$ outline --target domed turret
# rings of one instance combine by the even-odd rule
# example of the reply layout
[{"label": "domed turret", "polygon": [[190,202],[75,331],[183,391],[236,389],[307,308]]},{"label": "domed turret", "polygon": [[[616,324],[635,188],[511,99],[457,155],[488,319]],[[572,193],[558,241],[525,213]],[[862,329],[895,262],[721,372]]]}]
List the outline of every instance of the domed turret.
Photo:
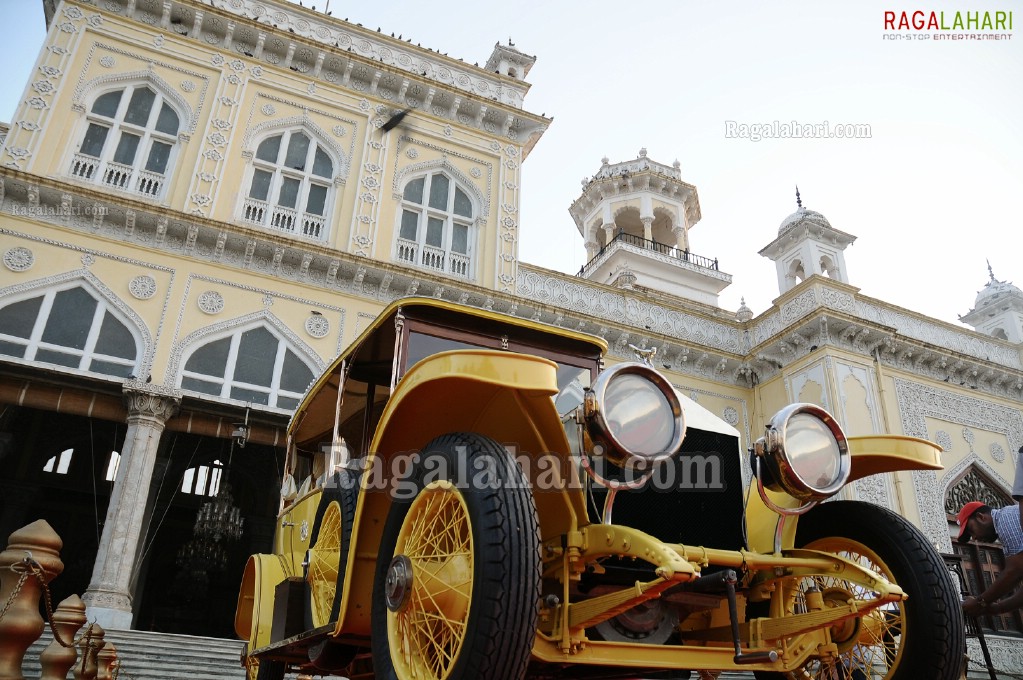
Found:
[{"label": "domed turret", "polygon": [[990,263],[988,263],[989,281],[977,294],[973,310],[960,317],[961,321],[970,325],[977,331],[997,338],[1015,343],[1023,342],[1023,290],[1009,282],[997,280],[994,276]]},{"label": "domed turret", "polygon": [[616,285],[627,290],[649,289],[716,306],[719,294],[731,281],[731,276],[720,271],[717,260],[694,253],[690,247],[689,230],[702,218],[696,187],[683,181],[678,160],[669,166],[648,158],[647,149],[641,148],[636,159],[612,164],[607,157],[601,158],[601,166],[593,176],[582,179],[582,195],[568,208],[584,240],[587,262],[579,276],[603,284]]},{"label": "domed turret", "polygon": [[843,250],[854,241],[856,237],[834,228],[823,214],[804,207],[797,187],[796,192],[797,210],[785,218],[780,224],[777,238],[759,253],[776,262],[780,293],[785,293],[810,276],[815,274],[829,277],[848,284]]}]

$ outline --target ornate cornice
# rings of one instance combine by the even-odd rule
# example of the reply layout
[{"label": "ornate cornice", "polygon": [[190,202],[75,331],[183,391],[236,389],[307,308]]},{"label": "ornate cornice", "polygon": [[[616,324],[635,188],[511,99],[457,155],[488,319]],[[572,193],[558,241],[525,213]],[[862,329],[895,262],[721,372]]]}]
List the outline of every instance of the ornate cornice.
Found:
[{"label": "ornate cornice", "polygon": [[412,108],[521,143],[526,154],[550,124],[550,119],[523,110],[523,100],[530,86],[524,81],[498,74],[418,45],[289,3],[276,0],[209,0],[208,4],[190,0],[162,1],[157,14],[144,2],[95,2],[95,7],[109,14],[140,23],[144,30],[154,30],[156,46],[168,50],[167,41],[194,40],[204,47],[234,52],[261,64],[254,68],[281,68],[304,75],[313,85],[342,86],[393,104],[397,108]]}]

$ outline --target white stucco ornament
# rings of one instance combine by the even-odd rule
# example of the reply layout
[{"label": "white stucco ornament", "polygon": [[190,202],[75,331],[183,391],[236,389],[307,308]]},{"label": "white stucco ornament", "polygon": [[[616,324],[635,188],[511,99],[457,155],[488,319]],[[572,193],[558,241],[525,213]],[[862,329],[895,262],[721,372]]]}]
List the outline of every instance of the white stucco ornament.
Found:
[{"label": "white stucco ornament", "polygon": [[8,249],[4,254],[3,261],[5,266],[10,270],[16,272],[21,272],[26,271],[32,267],[34,263],[34,255],[30,249],[21,246]]},{"label": "white stucco ornament", "polygon": [[330,332],[330,321],[321,315],[314,314],[307,318],[304,325],[306,332],[311,336],[315,338],[323,338]]},{"label": "white stucco ornament", "polygon": [[223,310],[225,304],[223,296],[219,293],[211,290],[212,291],[206,291],[199,295],[197,300],[197,304],[200,310],[207,314],[217,314]]},{"label": "white stucco ornament", "polygon": [[140,275],[135,277],[130,281],[128,286],[130,294],[137,299],[142,300],[146,300],[150,299],[155,295],[157,287],[155,279],[151,276],[147,275]]}]

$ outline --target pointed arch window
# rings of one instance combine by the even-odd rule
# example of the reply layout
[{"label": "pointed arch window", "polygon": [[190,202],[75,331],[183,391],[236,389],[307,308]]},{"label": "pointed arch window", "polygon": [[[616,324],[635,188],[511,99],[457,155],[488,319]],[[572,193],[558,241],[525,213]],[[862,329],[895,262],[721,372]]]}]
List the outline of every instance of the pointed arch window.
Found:
[{"label": "pointed arch window", "polygon": [[475,232],[473,228],[475,208],[468,194],[448,174],[440,171],[414,178],[407,182],[403,190],[394,258],[400,261],[464,278],[471,278],[473,274],[473,254],[475,243]]},{"label": "pointed arch window", "polygon": [[132,374],[136,366],[140,342],[128,326],[119,319],[107,302],[94,296],[81,285],[68,288],[50,290],[40,295],[14,302],[0,308],[0,354],[27,360],[46,363],[119,377],[126,377]]},{"label": "pointed arch window", "polygon": [[317,239],[326,237],[326,219],[331,201],[335,164],[325,147],[299,128],[268,137],[260,142],[254,154],[252,176],[242,207],[242,219],[249,223]]},{"label": "pointed arch window", "polygon": [[77,152],[73,156],[70,171],[70,176],[152,198],[162,198],[173,159],[180,123],[178,114],[166,101],[162,94],[145,83],[103,93],[94,100],[86,116],[87,125]]},{"label": "pointed arch window", "polygon": [[263,325],[218,338],[196,348],[186,359],[180,385],[184,389],[226,398],[290,410],[295,408],[314,377],[313,372],[287,342]]}]

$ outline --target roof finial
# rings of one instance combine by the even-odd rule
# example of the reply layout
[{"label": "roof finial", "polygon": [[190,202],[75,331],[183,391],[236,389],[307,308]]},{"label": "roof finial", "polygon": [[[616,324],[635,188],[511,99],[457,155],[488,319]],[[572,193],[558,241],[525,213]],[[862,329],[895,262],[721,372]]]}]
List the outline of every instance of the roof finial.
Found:
[{"label": "roof finial", "polygon": [[986,259],[988,271],[989,271],[990,280],[991,282],[995,282],[995,277],[994,277],[992,268],[990,264],[990,260]]},{"label": "roof finial", "polygon": [[798,189],[798,185],[796,185],[796,189],[797,207],[802,210],[802,204],[800,194]]}]

